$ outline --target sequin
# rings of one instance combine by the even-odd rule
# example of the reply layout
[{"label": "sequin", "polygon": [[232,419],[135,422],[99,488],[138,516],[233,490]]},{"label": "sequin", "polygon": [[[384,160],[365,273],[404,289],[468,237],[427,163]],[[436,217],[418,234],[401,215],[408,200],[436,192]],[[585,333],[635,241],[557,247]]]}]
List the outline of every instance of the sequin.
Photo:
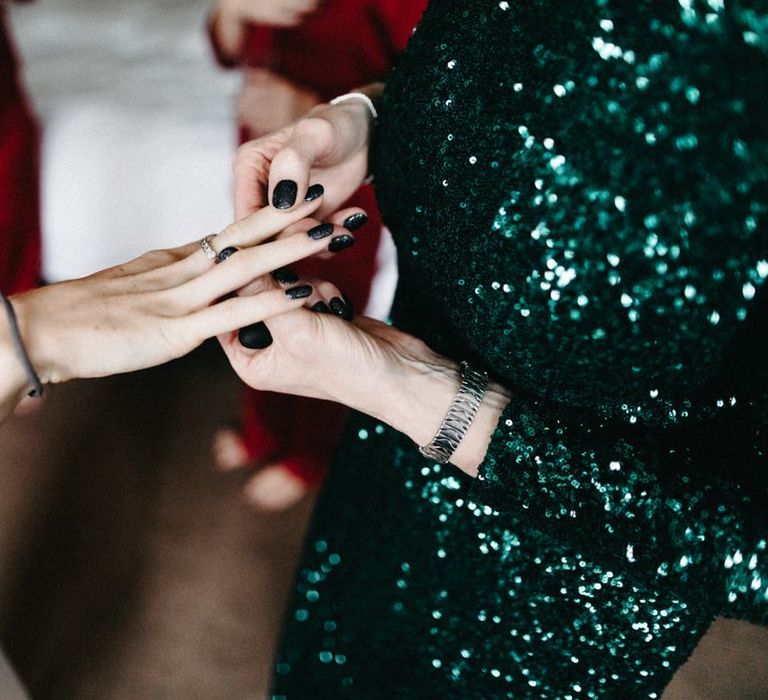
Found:
[{"label": "sequin", "polygon": [[[658,698],[717,613],[768,623],[768,496],[765,485],[768,412],[765,303],[768,274],[768,35],[765,8],[756,0],[544,1],[434,0],[386,88],[374,147],[377,190],[383,214],[397,242],[401,276],[392,321],[448,357],[473,360],[513,390],[477,479],[422,459],[407,438],[365,416],[355,415],[316,511],[278,661],[275,697],[525,699]],[[330,652],[346,659],[342,667],[319,657]]]}]

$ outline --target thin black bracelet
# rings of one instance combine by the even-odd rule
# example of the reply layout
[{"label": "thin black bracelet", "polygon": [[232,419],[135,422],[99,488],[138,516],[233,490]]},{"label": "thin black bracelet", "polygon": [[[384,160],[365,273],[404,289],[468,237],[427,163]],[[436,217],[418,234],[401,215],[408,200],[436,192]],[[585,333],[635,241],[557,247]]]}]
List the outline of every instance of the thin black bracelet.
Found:
[{"label": "thin black bracelet", "polygon": [[43,386],[38,375],[33,366],[30,359],[20,333],[17,318],[13,306],[10,301],[4,294],[0,293],[0,297],[4,303],[7,314],[10,331],[18,359],[19,359],[26,372],[32,388],[28,395],[31,397],[40,398],[43,394]]}]

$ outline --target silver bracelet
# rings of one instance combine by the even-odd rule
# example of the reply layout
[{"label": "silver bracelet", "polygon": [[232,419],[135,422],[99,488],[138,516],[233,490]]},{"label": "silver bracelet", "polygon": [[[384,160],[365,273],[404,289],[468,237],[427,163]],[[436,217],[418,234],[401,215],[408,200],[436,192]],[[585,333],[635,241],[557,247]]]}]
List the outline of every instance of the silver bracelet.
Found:
[{"label": "silver bracelet", "polygon": [[378,119],[378,112],[372,100],[365,94],[358,92],[350,92],[336,97],[331,100],[329,104],[334,105],[349,101],[358,101],[363,103],[368,109],[374,121]]},{"label": "silver bracelet", "polygon": [[447,463],[455,452],[475,417],[486,392],[488,381],[487,373],[475,370],[469,366],[467,362],[461,362],[460,368],[461,374],[461,384],[458,392],[451,406],[437,433],[429,445],[419,447],[421,454],[426,457],[441,463]]}]

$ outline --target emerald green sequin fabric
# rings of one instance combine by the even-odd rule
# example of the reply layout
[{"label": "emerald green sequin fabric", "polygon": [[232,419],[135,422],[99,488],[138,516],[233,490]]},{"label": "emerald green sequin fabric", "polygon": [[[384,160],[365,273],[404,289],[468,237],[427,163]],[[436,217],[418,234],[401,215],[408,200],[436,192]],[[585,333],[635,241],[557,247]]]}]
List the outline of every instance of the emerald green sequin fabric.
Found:
[{"label": "emerald green sequin fabric", "polygon": [[421,698],[494,699],[657,698],[717,614],[768,624],[768,374],[766,288],[768,273],[768,3],[761,0],[582,0],[434,0],[385,91],[374,151],[377,195],[398,247],[401,275],[392,322],[451,358],[470,360],[513,391],[477,480],[422,458],[407,438],[363,415],[354,417],[315,514],[276,666],[274,698]]}]

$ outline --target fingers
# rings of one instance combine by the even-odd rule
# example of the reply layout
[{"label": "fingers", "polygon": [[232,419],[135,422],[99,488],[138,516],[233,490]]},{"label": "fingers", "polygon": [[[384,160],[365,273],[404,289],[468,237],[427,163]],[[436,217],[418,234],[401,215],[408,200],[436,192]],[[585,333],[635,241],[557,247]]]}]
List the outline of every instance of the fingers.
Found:
[{"label": "fingers", "polygon": [[270,165],[273,157],[284,144],[288,137],[289,127],[244,144],[238,149],[234,159],[234,195],[235,219],[239,220],[268,205],[268,201],[266,196]]},{"label": "fingers", "polygon": [[[299,221],[304,220],[317,209],[322,199],[322,187],[316,184],[308,196],[313,197],[310,201],[305,201],[293,210],[281,212],[269,207],[261,209],[242,220],[233,223],[216,236],[209,240],[210,245],[218,254],[230,247],[241,249],[256,245],[275,236],[287,227],[291,227]],[[161,270],[154,276],[166,287],[181,285],[210,269],[213,262],[202,252],[199,241],[176,249],[184,252],[188,255],[178,262]],[[141,282],[150,285],[152,275]]]},{"label": "fingers", "polygon": [[[340,210],[329,217],[327,222],[343,228],[348,234],[359,229],[366,223],[368,218],[365,211],[357,207],[351,207]],[[317,256],[321,259],[330,259],[340,252],[354,245],[355,237],[347,235],[343,232],[334,236],[335,242],[328,250],[320,252]],[[312,218],[306,218],[289,227],[276,237],[279,239],[287,237],[300,230],[307,230],[321,224],[319,220]]]},{"label": "fingers", "polygon": [[268,183],[269,200],[276,209],[290,209],[296,204],[298,193],[306,191],[309,184],[310,172],[316,161],[320,160],[332,150],[335,139],[335,130],[328,120],[317,117],[305,117],[294,125],[283,147],[275,152],[269,166]]},{"label": "fingers", "polygon": [[180,321],[184,326],[187,333],[200,342],[207,338],[236,331],[241,328],[303,306],[305,296],[294,296],[281,289],[276,289],[263,292],[254,296],[232,297],[182,318]]},{"label": "fingers", "polygon": [[221,264],[212,267],[206,272],[175,288],[172,293],[178,304],[185,308],[197,308],[207,305],[213,300],[239,289],[257,278],[302,259],[339,245],[339,238],[344,243],[351,235],[345,228],[325,223],[306,232],[299,232],[285,238],[238,251]]}]

